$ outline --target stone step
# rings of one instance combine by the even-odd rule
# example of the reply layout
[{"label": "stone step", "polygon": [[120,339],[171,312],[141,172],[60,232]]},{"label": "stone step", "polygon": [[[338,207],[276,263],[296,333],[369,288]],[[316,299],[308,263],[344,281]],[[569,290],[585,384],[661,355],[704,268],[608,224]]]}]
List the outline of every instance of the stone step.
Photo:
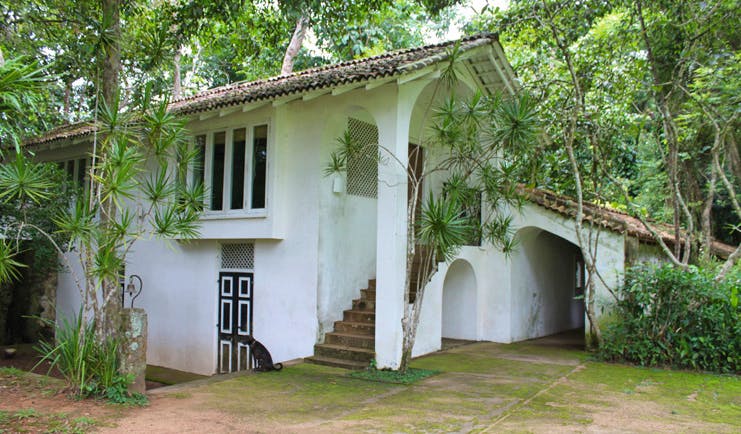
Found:
[{"label": "stone step", "polygon": [[356,299],[352,301],[352,310],[365,311],[375,312],[375,300],[366,300],[362,299]]},{"label": "stone step", "polygon": [[361,322],[337,321],[334,325],[334,331],[338,332],[342,332],[359,335],[364,335],[375,336],[375,323]]},{"label": "stone step", "polygon": [[374,350],[375,337],[370,335],[362,335],[347,333],[336,332],[325,333],[325,344],[340,345],[356,348],[360,348]]},{"label": "stone step", "polygon": [[314,348],[314,357],[331,358],[354,361],[357,362],[363,362],[367,365],[374,357],[375,353],[374,350],[358,348],[354,348],[340,345],[328,344],[317,344]]},{"label": "stone step", "polygon": [[346,369],[356,370],[360,370],[364,369],[368,367],[368,363],[356,361],[326,357],[313,356],[303,359],[307,362],[315,364]]},{"label": "stone step", "polygon": [[368,287],[367,289],[371,290],[375,290],[376,288],[376,279],[369,279],[368,283]]},{"label": "stone step", "polygon": [[343,320],[353,322],[375,322],[375,311],[366,311],[354,310],[345,310],[343,313]]},{"label": "stone step", "polygon": [[375,288],[373,289],[361,289],[361,299],[365,300],[374,301],[376,300],[376,292]]}]

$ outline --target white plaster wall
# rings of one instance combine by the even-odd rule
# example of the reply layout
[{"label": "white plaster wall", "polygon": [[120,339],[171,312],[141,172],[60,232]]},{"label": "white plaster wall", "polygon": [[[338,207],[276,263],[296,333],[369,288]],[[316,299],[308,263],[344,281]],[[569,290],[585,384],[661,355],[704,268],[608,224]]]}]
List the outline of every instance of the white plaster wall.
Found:
[{"label": "white plaster wall", "polygon": [[[330,176],[320,175],[319,202],[319,227],[317,308],[318,328],[317,340],[322,341],[325,333],[332,330],[335,321],[342,319],[343,311],[351,307],[351,301],[360,297],[360,290],[368,286],[368,280],[375,278],[376,261],[377,199],[346,194],[346,174]],[[354,92],[347,96],[331,97],[338,104],[329,104],[321,99],[309,107],[309,112],[316,116],[312,121],[322,125],[324,130],[319,148],[321,149],[321,164],[326,165],[330,160],[330,154],[338,149],[337,139],[346,131],[348,117],[354,117],[370,123],[376,123],[370,114],[354,104],[361,98]]]},{"label": "white plaster wall", "polygon": [[62,270],[58,273],[56,305],[56,320],[59,324],[65,319],[71,320],[80,313],[80,308],[82,301],[82,297],[75,281],[76,277],[83,284],[84,278],[81,266],[76,254],[72,253],[66,253],[61,260],[63,265]]},{"label": "white plaster wall", "polygon": [[[230,217],[226,219],[207,217],[205,224],[210,228],[202,233],[202,240],[166,247],[165,242],[159,241],[138,244],[130,256],[127,273],[141,274],[147,286],[158,291],[145,290],[141,304],[149,314],[150,333],[148,362],[192,372],[211,374],[216,371],[217,343],[217,285],[221,242],[253,242],[255,247],[253,311],[253,335],[268,348],[276,362],[312,355],[316,333],[317,237],[318,216],[316,210],[320,166],[316,148],[322,128],[301,117],[302,113],[289,106],[278,107],[269,118],[272,140],[269,144],[268,206],[264,216]],[[267,116],[264,111],[251,116],[241,113],[210,123],[209,128],[239,127],[251,122],[263,122]],[[270,227],[281,227],[279,239],[275,239],[276,231],[264,229],[267,220]]]},{"label": "white plaster wall", "polygon": [[443,286],[441,333],[442,337],[449,338],[475,340],[478,336],[477,332],[478,324],[477,307],[478,307],[476,278],[473,269],[469,263],[462,260],[455,260],[447,270]]},{"label": "white plaster wall", "polygon": [[147,363],[207,375],[215,373],[216,359],[218,252],[218,244],[214,241],[193,241],[186,243],[156,240],[147,241],[139,240],[129,254],[126,269],[127,276],[134,274],[141,276],[143,283],[143,291],[135,301],[135,307],[144,307],[148,317]]},{"label": "white plaster wall", "polygon": [[[451,264],[459,260],[470,265],[474,273],[475,287],[476,313],[468,320],[475,324],[475,335],[471,334],[465,339],[501,342],[511,342],[510,336],[509,281],[503,276],[509,276],[506,262],[503,255],[490,247],[463,246],[452,263],[438,263],[438,270],[427,285],[425,291],[413,356],[419,356],[440,350],[443,326],[443,288]],[[469,323],[468,327],[474,328]]]},{"label": "white plaster wall", "polygon": [[[140,275],[144,281],[144,291],[136,301],[136,306],[146,308],[149,318],[148,363],[204,374],[213,374],[216,369],[217,345],[217,286],[220,246],[218,240],[242,242],[249,241],[255,244],[255,285],[253,329],[255,337],[266,345],[277,362],[313,354],[317,327],[316,312],[319,183],[321,178],[321,159],[318,151],[323,130],[320,115],[311,118],[299,107],[286,105],[250,113],[237,113],[189,123],[190,131],[203,132],[265,122],[270,124],[267,209],[263,212],[239,215],[211,215],[204,218],[200,240],[183,243],[154,240],[138,242],[128,256],[126,272]],[[80,301],[68,275],[60,274],[58,303],[60,311],[76,311]]]},{"label": "white plaster wall", "polygon": [[317,286],[318,214],[317,209],[322,163],[319,150],[319,142],[322,132],[322,123],[307,113],[304,107],[299,103],[280,106],[275,110],[274,125],[276,150],[274,170],[275,180],[273,207],[277,224],[282,228],[283,239],[279,241],[269,240],[255,240],[255,271],[254,334],[257,339],[264,343],[273,356],[274,362],[312,355],[316,338]]},{"label": "white plaster wall", "polygon": [[634,258],[634,265],[641,264],[647,264],[660,265],[667,262],[666,256],[658,245],[635,241],[633,245],[637,245],[637,251]]}]

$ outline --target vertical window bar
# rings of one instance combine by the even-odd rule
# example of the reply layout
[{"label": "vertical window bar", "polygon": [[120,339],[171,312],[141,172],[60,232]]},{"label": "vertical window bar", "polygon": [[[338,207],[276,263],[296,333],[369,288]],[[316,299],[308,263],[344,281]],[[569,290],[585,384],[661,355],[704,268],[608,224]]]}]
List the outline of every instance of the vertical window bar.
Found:
[{"label": "vertical window bar", "polygon": [[75,161],[73,160],[69,160],[65,162],[65,165],[67,173],[68,181],[73,182],[75,178]]},{"label": "vertical window bar", "polygon": [[256,209],[265,208],[266,187],[267,153],[267,136],[268,130],[267,125],[260,125],[253,128],[253,144],[252,167],[252,181],[251,208]]},{"label": "vertical window bar", "polygon": [[211,195],[211,210],[223,210],[223,188],[224,180],[225,158],[226,135],[225,132],[219,132],[214,134],[212,162]]},{"label": "vertical window bar", "polygon": [[232,162],[232,171],[231,176],[232,180],[231,193],[231,209],[241,209],[244,207],[245,177],[245,171],[246,129],[242,128],[233,131]]},{"label": "vertical window bar", "polygon": [[194,148],[196,155],[193,162],[191,185],[195,186],[199,183],[204,183],[205,154],[206,140],[206,135],[200,135],[195,138]]},{"label": "vertical window bar", "polygon": [[83,158],[78,160],[77,181],[79,185],[81,190],[84,191],[85,187],[86,172],[87,166],[87,160]]}]

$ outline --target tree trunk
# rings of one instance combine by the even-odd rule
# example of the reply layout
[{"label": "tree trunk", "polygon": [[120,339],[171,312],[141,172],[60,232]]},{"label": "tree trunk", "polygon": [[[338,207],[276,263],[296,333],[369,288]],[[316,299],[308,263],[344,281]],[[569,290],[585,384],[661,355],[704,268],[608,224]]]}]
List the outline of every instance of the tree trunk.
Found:
[{"label": "tree trunk", "polygon": [[5,62],[3,54],[2,48],[0,48],[0,67],[2,67],[3,66]]},{"label": "tree trunk", "polygon": [[305,15],[301,15],[297,20],[295,29],[290,42],[285,53],[281,70],[281,75],[287,75],[292,73],[294,64],[295,57],[300,50],[308,28],[308,19]]},{"label": "tree trunk", "polygon": [[173,75],[173,86],[172,99],[179,99],[181,95],[181,50],[182,49],[178,48],[175,53],[173,63],[174,70]]},{"label": "tree trunk", "polygon": [[735,138],[733,134],[729,134],[727,137],[728,142],[727,151],[728,165],[730,169],[732,175],[738,179],[741,179],[741,157],[739,154],[739,148],[736,143]]},{"label": "tree trunk", "polygon": [[72,85],[72,79],[67,79],[65,83],[65,89],[63,103],[63,114],[64,122],[68,124],[71,120],[70,117],[71,109],[70,105]]},{"label": "tree trunk", "polygon": [[102,94],[104,102],[111,108],[118,91],[118,86],[119,74],[121,69],[120,48],[120,38],[121,34],[120,23],[120,14],[121,0],[102,0],[102,5],[103,21],[106,25],[103,31],[107,34],[103,44],[104,52],[104,56],[102,74]]},{"label": "tree trunk", "polygon": [[[546,13],[547,22],[542,23],[548,27],[562,54],[569,71],[571,82],[574,88],[574,107],[569,120],[569,126],[564,137],[564,143],[570,163],[576,191],[577,210],[575,217],[575,235],[584,260],[587,272],[586,299],[585,308],[591,332],[597,346],[602,345],[602,335],[599,325],[596,320],[595,303],[595,281],[597,277],[596,268],[596,245],[593,251],[590,236],[585,243],[583,237],[584,203],[581,171],[575,156],[574,143],[579,119],[588,117],[585,113],[584,94],[581,87],[581,82],[573,63],[569,48],[564,40],[560,36],[555,23],[555,17],[544,0],[541,5]],[[592,143],[598,143],[594,139]]]}]

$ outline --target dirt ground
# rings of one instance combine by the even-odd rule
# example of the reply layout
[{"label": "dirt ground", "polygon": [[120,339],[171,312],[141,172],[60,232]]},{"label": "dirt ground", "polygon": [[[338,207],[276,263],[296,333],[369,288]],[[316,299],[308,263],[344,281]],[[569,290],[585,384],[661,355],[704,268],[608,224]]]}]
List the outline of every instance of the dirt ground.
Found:
[{"label": "dirt ground", "polygon": [[211,378],[159,389],[150,393],[150,406],[142,408],[124,408],[89,402],[69,402],[59,395],[46,397],[31,393],[18,400],[15,389],[0,388],[0,410],[9,416],[24,408],[51,408],[53,412],[67,414],[67,420],[94,421],[65,432],[96,431],[106,433],[234,433],[292,432],[313,433],[340,432],[629,432],[741,432],[741,379],[737,377],[648,369],[594,362],[582,351],[547,340],[507,345],[485,343],[465,344],[413,361],[413,367],[439,370],[439,374],[411,386],[368,382],[348,377],[344,370],[307,364],[288,366],[280,372]]},{"label": "dirt ground", "polygon": [[[57,369],[50,369],[50,363],[46,361],[41,362],[41,358],[38,353],[34,348],[34,344],[22,344],[3,347],[0,347],[0,367],[13,367],[24,371],[37,373],[43,375],[49,375],[58,378],[63,378]],[[5,356],[5,348],[12,348],[16,350],[15,354],[11,357]]]}]

